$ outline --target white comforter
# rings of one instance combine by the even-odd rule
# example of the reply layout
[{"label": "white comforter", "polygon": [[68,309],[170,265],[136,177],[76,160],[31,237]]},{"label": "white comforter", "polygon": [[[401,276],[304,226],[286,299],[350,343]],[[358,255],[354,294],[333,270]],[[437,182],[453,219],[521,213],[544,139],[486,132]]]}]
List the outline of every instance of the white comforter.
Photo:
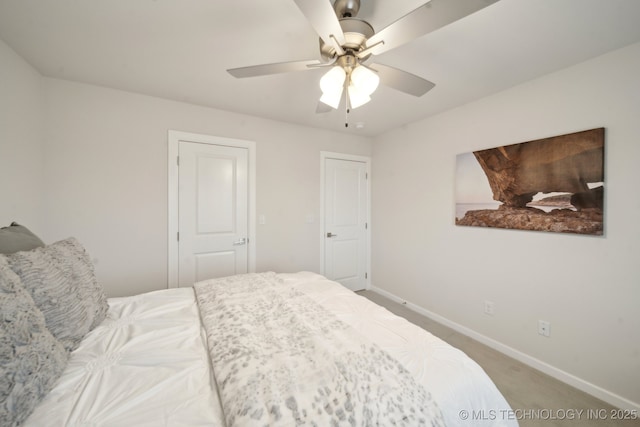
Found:
[{"label": "white comforter", "polygon": [[[69,364],[58,384],[28,419],[26,426],[224,426],[224,419],[208,359],[205,340],[192,288],[158,291],[133,297],[109,299],[109,317],[85,338],[80,347],[72,353]],[[448,426],[517,426],[517,422],[498,415],[509,413],[510,407],[483,370],[463,353],[425,331],[336,283],[314,273],[279,274],[286,281],[297,284],[302,291],[378,345],[405,366],[432,395],[439,406]]]},{"label": "white comforter", "polygon": [[79,348],[72,353],[69,364],[57,385],[27,420],[25,426],[79,426],[113,427],[164,426],[225,426],[217,395],[213,387],[206,347],[192,288],[180,288],[153,292],[132,297],[109,299],[109,311],[107,319],[85,337]]},{"label": "white comforter", "polygon": [[510,407],[495,385],[480,366],[462,352],[421,328],[390,312],[384,308],[334,282],[314,273],[303,272],[294,274],[280,274],[285,280],[298,283],[304,292],[337,316],[342,321],[350,325],[391,355],[413,374],[416,380],[430,392],[442,411],[447,426],[518,426],[517,421],[511,419],[513,414]]}]

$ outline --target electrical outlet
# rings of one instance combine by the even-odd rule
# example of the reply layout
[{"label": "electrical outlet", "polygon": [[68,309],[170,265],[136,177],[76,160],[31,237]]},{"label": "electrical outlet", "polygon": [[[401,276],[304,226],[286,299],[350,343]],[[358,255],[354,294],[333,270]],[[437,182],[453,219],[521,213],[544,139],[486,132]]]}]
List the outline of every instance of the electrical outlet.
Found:
[{"label": "electrical outlet", "polygon": [[493,316],[495,314],[494,303],[491,301],[485,300],[484,303],[484,312],[485,314]]},{"label": "electrical outlet", "polygon": [[543,336],[548,337],[550,337],[550,322],[543,320],[539,320],[538,323],[538,333]]}]

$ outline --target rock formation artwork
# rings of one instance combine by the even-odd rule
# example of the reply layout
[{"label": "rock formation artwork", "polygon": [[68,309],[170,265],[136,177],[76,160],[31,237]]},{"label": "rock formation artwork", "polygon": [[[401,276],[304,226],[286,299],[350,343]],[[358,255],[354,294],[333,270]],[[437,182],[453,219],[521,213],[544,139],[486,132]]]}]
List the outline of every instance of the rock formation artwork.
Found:
[{"label": "rock formation artwork", "polygon": [[[499,202],[497,209],[467,209],[460,218],[457,212],[456,225],[463,225],[599,235],[603,234],[604,166],[604,127],[575,133],[477,151],[472,154],[484,173],[494,201]],[[456,197],[457,206],[472,206],[468,199],[474,198],[458,190]],[[461,163],[459,155],[458,176],[462,175]]]}]

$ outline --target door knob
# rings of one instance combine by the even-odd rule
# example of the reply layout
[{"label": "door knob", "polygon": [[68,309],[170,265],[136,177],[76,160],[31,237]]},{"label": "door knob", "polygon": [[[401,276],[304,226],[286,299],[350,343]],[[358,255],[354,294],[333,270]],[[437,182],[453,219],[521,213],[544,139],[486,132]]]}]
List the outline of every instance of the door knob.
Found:
[{"label": "door knob", "polygon": [[336,237],[337,237],[337,235],[330,232],[329,231],[326,235],[327,238]]},{"label": "door knob", "polygon": [[246,238],[242,238],[242,239],[237,240],[233,242],[233,245],[243,245],[247,243],[247,239]]}]

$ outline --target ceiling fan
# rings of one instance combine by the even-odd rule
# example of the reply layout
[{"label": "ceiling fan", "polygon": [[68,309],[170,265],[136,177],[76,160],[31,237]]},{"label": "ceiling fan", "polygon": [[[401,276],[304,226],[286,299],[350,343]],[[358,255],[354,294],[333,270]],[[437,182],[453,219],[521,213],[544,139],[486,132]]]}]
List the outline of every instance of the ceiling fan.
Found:
[{"label": "ceiling fan", "polygon": [[329,0],[293,0],[320,37],[320,59],[267,64],[229,69],[228,73],[237,78],[251,77],[328,67],[328,71],[320,80],[322,95],[317,112],[323,112],[338,108],[346,88],[346,109],[359,107],[370,100],[370,96],[380,83],[405,93],[418,97],[423,95],[436,85],[432,82],[402,70],[378,63],[369,63],[372,56],[381,54],[493,4],[500,0],[431,0],[378,32],[367,22],[356,17],[360,7],[360,0],[335,0],[333,7]]}]

